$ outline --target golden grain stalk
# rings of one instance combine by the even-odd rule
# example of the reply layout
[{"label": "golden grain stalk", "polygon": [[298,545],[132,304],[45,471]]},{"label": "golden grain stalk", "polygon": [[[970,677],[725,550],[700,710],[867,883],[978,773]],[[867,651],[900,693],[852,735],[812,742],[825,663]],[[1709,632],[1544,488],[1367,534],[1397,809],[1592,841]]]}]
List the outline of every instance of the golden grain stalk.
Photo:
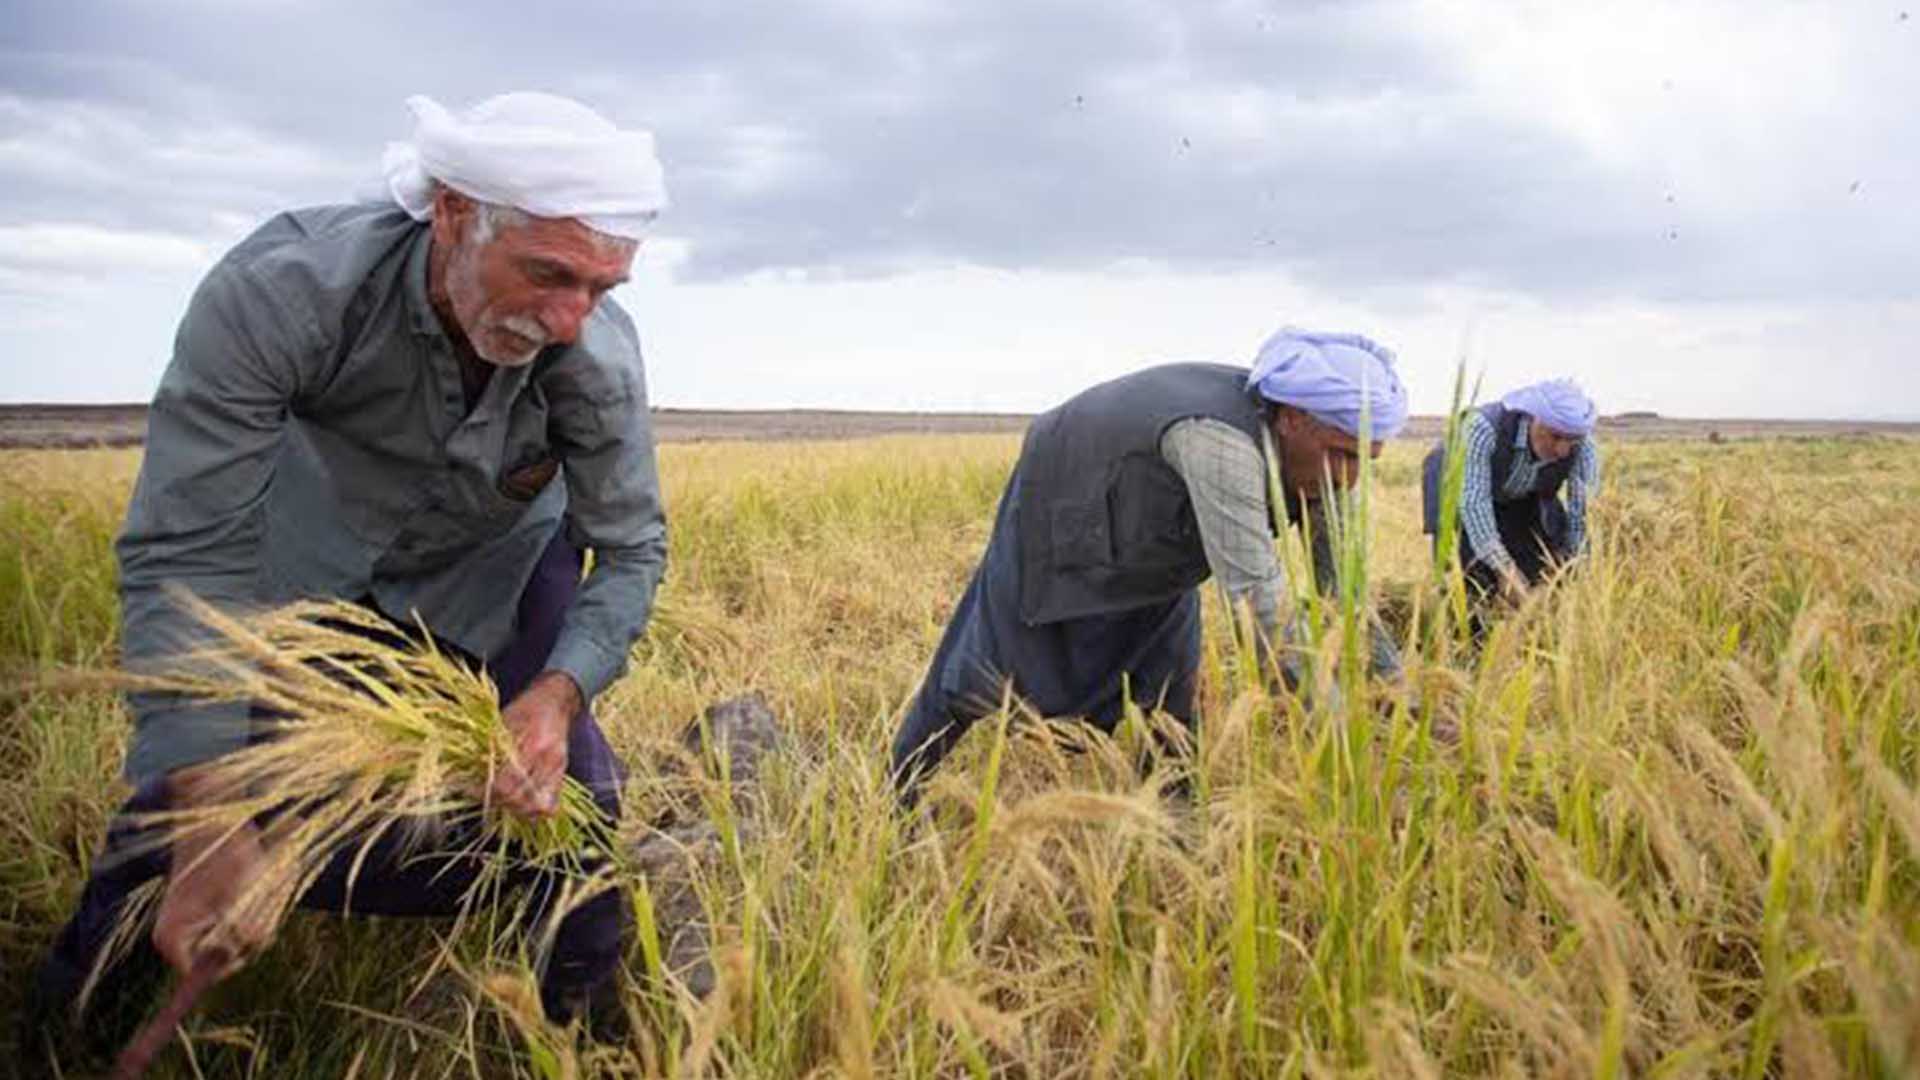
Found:
[{"label": "golden grain stalk", "polygon": [[[210,635],[159,673],[114,672],[103,678],[125,689],[174,695],[193,702],[251,702],[255,735],[248,745],[196,768],[197,804],[142,816],[139,846],[149,850],[188,835],[230,835],[252,824],[260,829],[266,856],[260,872],[209,939],[245,918],[279,920],[332,862],[349,852],[355,877],[376,841],[393,835],[404,858],[432,849],[458,825],[462,847],[449,853],[474,860],[482,870],[459,915],[464,920],[479,904],[497,899],[508,871],[525,867],[578,875],[611,853],[610,835],[586,787],[566,776],[555,812],[532,820],[490,804],[486,794],[496,770],[511,762],[514,743],[502,720],[496,689],[485,671],[439,648],[424,631],[410,640],[372,611],[341,601],[302,602],[241,617],[181,592],[174,598]],[[119,931],[122,948],[142,930],[164,884],[156,880],[127,909]]]}]

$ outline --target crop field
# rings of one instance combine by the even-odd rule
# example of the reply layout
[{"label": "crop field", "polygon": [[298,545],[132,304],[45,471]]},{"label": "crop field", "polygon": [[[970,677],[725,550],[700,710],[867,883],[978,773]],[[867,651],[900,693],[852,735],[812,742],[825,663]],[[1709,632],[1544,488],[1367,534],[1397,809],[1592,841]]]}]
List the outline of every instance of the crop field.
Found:
[{"label": "crop field", "polygon": [[[1920,1071],[1920,441],[1891,437],[1608,444],[1592,557],[1471,649],[1445,628],[1446,599],[1417,524],[1419,444],[1392,443],[1372,474],[1368,588],[1407,652],[1412,698],[1336,660],[1342,612],[1326,611],[1314,679],[1346,688],[1313,704],[1260,689],[1211,590],[1192,800],[1161,800],[1139,768],[1151,716],[1069,746],[1017,713],[975,727],[913,815],[897,812],[884,775],[893,728],[980,553],[1019,438],[1007,434],[663,446],[672,556],[652,627],[597,715],[633,770],[626,797],[628,843],[673,809],[716,820],[718,841],[692,882],[711,941],[712,992],[691,994],[662,944],[674,931],[660,881],[627,875],[640,927],[625,966],[633,1033],[621,1046],[580,1043],[542,1025],[512,947],[433,924],[296,914],[267,953],[211,994],[156,1066],[159,1076],[1742,1076],[1906,1076]],[[138,450],[0,451],[0,1061],[10,1062],[28,970],[72,906],[114,806],[128,721],[113,693],[51,685],[60,672],[113,665],[117,629],[111,543],[138,463]],[[678,735],[709,703],[763,690],[787,735],[746,804],[684,766]]]}]

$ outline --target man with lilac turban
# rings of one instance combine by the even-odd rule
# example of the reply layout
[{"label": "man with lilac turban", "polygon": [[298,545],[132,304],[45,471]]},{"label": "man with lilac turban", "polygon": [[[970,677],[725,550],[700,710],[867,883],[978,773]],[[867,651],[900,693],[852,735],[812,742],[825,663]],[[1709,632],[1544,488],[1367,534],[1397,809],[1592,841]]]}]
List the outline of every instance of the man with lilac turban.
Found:
[{"label": "man with lilac turban", "polygon": [[[1251,609],[1262,671],[1274,671],[1272,644],[1281,640],[1286,584],[1273,542],[1278,516],[1310,531],[1318,586],[1329,591],[1337,584],[1323,496],[1356,481],[1361,453],[1376,456],[1407,418],[1407,398],[1389,350],[1359,335],[1313,333],[1289,328],[1272,335],[1249,368],[1193,362],[1152,367],[1088,389],[1034,420],[1001,501],[986,552],[949,622],[918,693],[899,727],[892,753],[894,779],[904,801],[914,801],[921,782],[976,720],[997,710],[1007,690],[1044,717],[1080,718],[1110,733],[1130,700],[1192,726],[1201,629],[1198,586],[1212,576],[1233,610]],[[1374,673],[1397,678],[1400,658],[1377,624],[1372,640]],[[1269,463],[1279,475],[1283,508],[1270,505]]]},{"label": "man with lilac turban", "polygon": [[[1562,378],[1527,386],[1465,413],[1460,428],[1464,459],[1463,480],[1459,498],[1459,553],[1477,602],[1496,594],[1516,602],[1554,567],[1574,559],[1587,548],[1587,500],[1597,490],[1600,472],[1599,453],[1592,435],[1598,417],[1595,405],[1574,381]],[[1437,544],[1447,447],[1437,444],[1426,458],[1423,474],[1424,528]]]},{"label": "man with lilac turban", "polygon": [[[619,674],[649,615],[667,552],[644,375],[634,322],[606,293],[627,279],[640,239],[666,199],[650,134],[617,126],[581,103],[541,93],[508,93],[456,114],[423,97],[411,98],[412,140],[389,147],[370,202],[293,209],[269,219],[210,270],[188,306],[151,408],[141,473],[118,542],[124,659],[136,671],[175,665],[194,628],[166,591],[179,586],[220,607],[240,609],[316,596],[359,603],[490,671],[514,749],[484,794],[492,805],[529,818],[552,814],[565,777],[585,785],[606,817],[618,817],[621,766],[589,708]],[[82,1058],[113,1049],[146,1010],[166,966],[185,972],[222,955],[229,970],[265,946],[276,928],[229,916],[264,863],[258,828],[184,836],[156,848],[138,835],[146,816],[211,798],[200,765],[271,734],[272,716],[246,702],[201,703],[137,694],[125,772],[135,791],[36,982],[36,1025],[54,1054]],[[628,907],[614,890],[563,907],[568,882],[548,871],[514,873],[548,1018],[620,1019],[617,978]],[[334,913],[421,916],[453,914],[486,867],[474,854],[478,801],[446,822],[443,848],[415,849],[391,832],[365,848],[352,837],[300,904]],[[121,914],[152,883],[161,891],[151,928],[83,994]]]}]

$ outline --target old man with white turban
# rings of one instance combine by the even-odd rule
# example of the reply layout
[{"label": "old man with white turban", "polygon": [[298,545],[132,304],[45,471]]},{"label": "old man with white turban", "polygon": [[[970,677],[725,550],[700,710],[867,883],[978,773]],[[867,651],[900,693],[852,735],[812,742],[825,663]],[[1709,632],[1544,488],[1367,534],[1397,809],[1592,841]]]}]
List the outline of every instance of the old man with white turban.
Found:
[{"label": "old man with white turban", "polygon": [[[1514,602],[1545,579],[1550,570],[1577,557],[1587,548],[1587,502],[1599,485],[1600,459],[1593,435],[1598,413],[1594,403],[1573,380],[1562,378],[1527,386],[1464,413],[1459,433],[1463,465],[1458,502],[1458,553],[1477,601],[1499,594]],[[1448,448],[1436,444],[1427,457],[1423,471],[1424,528],[1438,546]]]},{"label": "old man with white turban", "polygon": [[[1324,515],[1324,495],[1354,483],[1362,454],[1373,455],[1407,420],[1407,397],[1387,349],[1360,335],[1315,333],[1288,328],[1271,336],[1250,368],[1193,362],[1152,367],[1088,389],[1034,420],[1001,501],[986,552],[945,631],[918,694],[903,719],[892,750],[894,780],[907,800],[974,722],[1000,707],[1006,691],[1045,717],[1078,718],[1111,732],[1130,701],[1192,725],[1201,631],[1198,585],[1213,577],[1234,609],[1250,608],[1263,644],[1280,638],[1285,578],[1273,543],[1278,510],[1292,523],[1310,522],[1318,584],[1332,589],[1335,571]],[[1374,671],[1397,673],[1398,657],[1382,634],[1374,643]],[[1285,508],[1270,505],[1269,461],[1278,469]]]},{"label": "old man with white turban", "polygon": [[[525,816],[551,814],[564,776],[582,781],[608,817],[617,816],[620,767],[588,707],[619,674],[648,619],[667,553],[641,353],[633,322],[607,294],[627,279],[639,242],[667,201],[650,134],[618,127],[581,103],[541,93],[509,93],[456,114],[423,97],[412,98],[413,138],[389,148],[371,201],[291,210],[268,220],[209,271],[187,308],[151,409],[143,466],[119,543],[124,655],[131,666],[163,665],[194,633],[162,590],[174,585],[233,609],[317,596],[360,602],[405,629],[422,624],[444,648],[489,666],[517,752],[488,793],[495,804]],[[145,1008],[163,964],[189,971],[212,936],[244,955],[264,945],[274,928],[222,922],[263,858],[258,835],[193,836],[156,851],[130,841],[124,817],[40,974],[36,998],[54,1044],[83,1037],[110,1049]],[[204,796],[196,767],[263,735],[253,709],[138,696],[125,773],[135,787],[129,815],[187,805]],[[522,881],[547,1015],[560,1021],[608,1006],[627,916],[622,898],[609,892],[548,920],[558,884],[529,872]],[[441,858],[381,840],[365,861],[323,876],[301,903],[334,912],[430,916],[451,911],[477,871],[456,825]],[[82,1014],[78,994],[128,896],[156,877],[165,882],[151,937],[106,970]]]}]

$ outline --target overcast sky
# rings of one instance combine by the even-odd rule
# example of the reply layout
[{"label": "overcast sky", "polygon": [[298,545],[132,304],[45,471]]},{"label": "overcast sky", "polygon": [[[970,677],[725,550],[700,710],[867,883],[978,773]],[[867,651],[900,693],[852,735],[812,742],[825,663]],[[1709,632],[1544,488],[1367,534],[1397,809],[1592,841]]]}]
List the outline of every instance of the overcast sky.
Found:
[{"label": "overcast sky", "polygon": [[1365,332],[1397,348],[1418,411],[1442,409],[1461,355],[1496,389],[1563,372],[1586,381],[1606,412],[1650,408],[1677,416],[1920,417],[1920,0],[1848,3],[1193,2],[1189,0],[917,0],[373,3],[291,0],[8,0],[0,32],[0,401],[144,401],[164,366],[184,298],[217,255],[277,209],[345,200],[371,178],[382,144],[408,134],[404,96],[423,92],[454,108],[511,88],[563,92],[657,135],[674,204],[620,299],[639,321],[656,405],[1042,409],[1089,382],[1166,359],[1248,362],[1263,336],[1282,323]]}]

